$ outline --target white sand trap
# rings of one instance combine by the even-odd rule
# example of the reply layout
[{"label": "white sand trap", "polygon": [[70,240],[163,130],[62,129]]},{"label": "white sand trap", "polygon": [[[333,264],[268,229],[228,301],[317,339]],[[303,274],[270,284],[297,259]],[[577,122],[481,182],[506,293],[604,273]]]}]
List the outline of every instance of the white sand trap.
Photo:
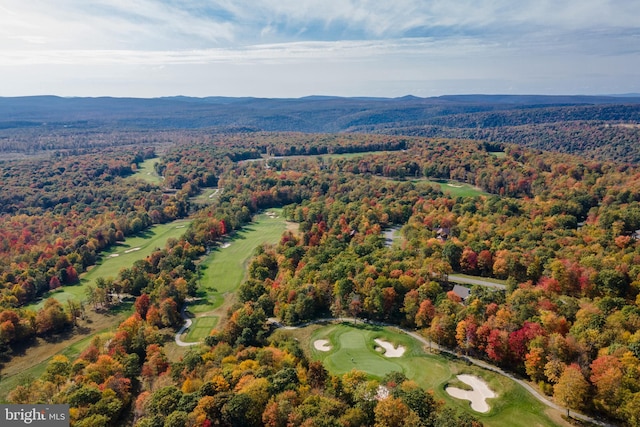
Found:
[{"label": "white sand trap", "polygon": [[333,348],[330,345],[328,340],[322,339],[321,340],[317,340],[314,342],[314,346],[317,350],[325,352],[329,351]]},{"label": "white sand trap", "polygon": [[174,227],[177,229],[185,228],[185,225],[180,225],[178,226]]},{"label": "white sand trap", "polygon": [[120,254],[116,253],[109,255],[109,258],[114,258],[120,256]]},{"label": "white sand trap", "polygon": [[221,247],[222,249],[230,247],[231,244],[228,242],[226,242],[222,244]]},{"label": "white sand trap", "polygon": [[496,394],[489,388],[487,384],[475,376],[469,375],[458,375],[457,378],[474,389],[472,391],[464,390],[454,387],[448,387],[445,389],[448,394],[455,398],[467,400],[471,401],[471,407],[474,411],[484,413],[488,412],[490,408],[485,399],[496,397]]},{"label": "white sand trap", "polygon": [[380,339],[374,339],[375,343],[377,344],[385,350],[385,357],[391,357],[395,358],[400,357],[404,354],[405,350],[405,346],[399,346],[396,348],[390,343]]},{"label": "white sand trap", "polygon": [[136,248],[132,248],[124,251],[124,253],[129,253],[140,250],[142,248],[138,247],[134,247]]}]

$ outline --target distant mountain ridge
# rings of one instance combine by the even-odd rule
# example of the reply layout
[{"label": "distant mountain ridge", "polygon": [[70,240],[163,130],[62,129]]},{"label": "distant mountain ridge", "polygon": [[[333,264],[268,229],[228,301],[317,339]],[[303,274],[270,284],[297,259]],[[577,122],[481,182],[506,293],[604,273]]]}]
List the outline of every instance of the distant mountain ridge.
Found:
[{"label": "distant mountain ridge", "polygon": [[[233,126],[250,124],[262,130],[295,130],[305,132],[334,131],[348,131],[349,121],[345,117],[351,117],[357,122],[371,122],[384,123],[411,120],[424,120],[441,116],[536,107],[592,105],[627,105],[640,104],[640,97],[517,95],[451,95],[428,98],[421,98],[410,95],[398,98],[347,98],[328,96],[312,96],[301,98],[204,97],[198,98],[181,96],[157,98],[116,98],[108,97],[86,98],[43,96],[0,98],[0,126],[5,127],[10,123],[46,122],[50,124],[83,120],[91,121],[93,126],[102,123],[126,122],[131,125],[138,121],[144,126],[190,128],[217,126]],[[366,115],[371,120],[363,120]]]},{"label": "distant mountain ridge", "polygon": [[[0,98],[0,137],[10,138],[11,132],[49,133],[51,129],[66,128],[107,131],[122,130],[155,130],[206,129],[212,131],[261,131],[323,133],[359,132],[451,137],[518,143],[531,147],[581,153],[596,158],[601,157],[630,162],[640,162],[640,129],[634,125],[640,123],[640,97],[632,94],[617,96],[551,95],[493,95],[471,94],[421,98],[410,95],[397,98],[340,97],[315,95],[301,98],[207,97],[199,98],[180,96],[157,98],[70,97],[43,96]],[[617,146],[616,150],[605,149],[613,140]],[[602,128],[606,125],[633,125]],[[0,151],[8,151],[0,143]]]}]

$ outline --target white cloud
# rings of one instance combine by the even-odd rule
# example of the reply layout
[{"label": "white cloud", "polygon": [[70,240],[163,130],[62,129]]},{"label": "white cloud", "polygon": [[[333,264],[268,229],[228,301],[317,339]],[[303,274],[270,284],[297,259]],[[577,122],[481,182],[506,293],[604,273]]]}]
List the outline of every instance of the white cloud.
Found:
[{"label": "white cloud", "polygon": [[511,34],[546,31],[556,32],[610,28],[625,28],[638,29],[637,18],[640,14],[640,2],[632,0],[571,0],[560,2],[546,0],[528,1],[496,0],[400,0],[388,1],[366,0],[259,0],[240,2],[221,0],[158,1],[154,0],[101,0],[89,2],[82,0],[34,0],[27,2],[16,0],[5,0],[0,20],[0,35],[5,35],[4,47],[12,47],[7,41],[8,36],[23,38],[38,37],[49,42],[54,48],[115,49],[123,48],[157,50],[166,48],[179,49],[248,45],[266,40],[281,41],[296,41],[371,38],[377,39],[419,36],[447,37],[451,35],[472,34],[480,38],[487,34],[507,33],[507,37]]},{"label": "white cloud", "polygon": [[[173,89],[174,95],[191,83],[214,95],[216,90],[261,90],[255,81],[270,85],[270,90],[290,91],[295,81],[297,94],[307,85],[308,93],[320,93],[314,86],[322,81],[325,93],[341,94],[360,90],[359,95],[386,90],[388,95],[428,92],[438,88],[428,83],[432,79],[451,91],[466,81],[480,89],[504,87],[512,90],[563,88],[571,78],[596,93],[598,82],[622,81],[628,92],[640,91],[632,71],[640,67],[640,3],[636,0],[568,0],[561,2],[546,0],[387,0],[114,0],[3,0],[0,10],[0,75],[7,87],[32,89],[33,81],[24,81],[27,75],[42,82],[41,87],[63,87],[64,82],[75,91],[80,80],[89,95],[92,80],[101,91],[123,87],[134,90],[142,85],[162,85],[162,91]],[[206,75],[224,74],[226,84],[220,88],[207,83]],[[176,71],[197,76],[186,83]],[[40,73],[24,73],[25,69],[37,65]],[[116,78],[137,84],[117,84]],[[328,77],[328,69],[337,74]]]},{"label": "white cloud", "polygon": [[489,50],[499,47],[495,44],[481,43],[473,39],[464,38],[442,41],[431,38],[410,38],[408,39],[345,41],[325,41],[281,43],[254,45],[237,48],[216,48],[208,49],[143,51],[139,50],[87,50],[83,49],[67,50],[49,49],[14,51],[6,51],[0,58],[0,65],[6,66],[27,65],[70,64],[82,65],[97,64],[132,64],[155,65],[218,63],[232,63],[238,61],[246,63],[281,62],[289,61],[328,60],[346,61],[351,62],[390,56],[453,57],[472,55],[473,56],[490,54]]}]

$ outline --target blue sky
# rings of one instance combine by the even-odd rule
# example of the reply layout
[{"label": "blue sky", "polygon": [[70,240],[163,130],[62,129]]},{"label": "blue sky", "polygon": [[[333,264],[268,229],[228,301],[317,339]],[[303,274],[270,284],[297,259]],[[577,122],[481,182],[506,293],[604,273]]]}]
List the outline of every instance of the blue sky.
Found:
[{"label": "blue sky", "polygon": [[367,96],[429,96],[466,93],[604,94],[640,92],[640,1],[636,0],[269,0],[240,1],[224,0],[0,0],[0,96],[51,94],[66,96],[120,96],[149,97],[179,95],[217,96],[296,97],[310,95]]}]

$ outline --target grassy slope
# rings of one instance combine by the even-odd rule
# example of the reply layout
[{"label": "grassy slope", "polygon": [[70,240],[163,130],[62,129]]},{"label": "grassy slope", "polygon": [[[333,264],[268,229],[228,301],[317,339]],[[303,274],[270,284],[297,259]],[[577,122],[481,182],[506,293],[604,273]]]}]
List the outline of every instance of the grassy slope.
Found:
[{"label": "grassy slope", "polygon": [[426,178],[418,178],[412,179],[409,177],[403,180],[379,177],[377,178],[399,182],[412,182],[418,184],[426,184],[440,189],[444,194],[449,193],[453,197],[475,197],[481,195],[487,195],[488,193],[479,188],[466,183],[453,180],[437,179],[433,180]]},{"label": "grassy slope", "polygon": [[206,316],[193,319],[193,324],[189,329],[185,338],[184,341],[189,342],[197,342],[202,341],[210,334],[212,329],[217,325],[219,318],[212,316]]},{"label": "grassy slope", "polygon": [[[361,370],[378,379],[388,372],[395,370],[401,371],[409,378],[414,380],[427,389],[433,390],[436,398],[471,413],[489,427],[516,426],[557,426],[546,414],[547,408],[517,384],[507,378],[474,366],[467,365],[453,358],[427,353],[418,342],[408,336],[388,329],[362,325],[358,327],[343,324],[320,327],[312,327],[310,333],[295,333],[309,350],[311,357],[316,360],[322,360],[328,370],[334,374],[342,374],[354,369]],[[456,381],[456,375],[463,373],[473,374],[485,380],[499,396],[488,401],[492,409],[487,415],[471,411],[469,402],[452,398],[444,391],[447,383]],[[387,358],[374,350],[373,340],[380,337],[396,345],[401,344],[408,349],[402,358]],[[322,352],[315,349],[312,343],[317,339],[328,339],[333,347],[330,352]]]},{"label": "grassy slope", "polygon": [[506,285],[507,284],[507,280],[488,277],[481,276],[477,276],[466,274],[459,273],[455,273],[452,275],[464,278],[480,280],[493,283],[502,285]]},{"label": "grassy slope", "polygon": [[469,184],[451,180],[438,180],[420,179],[414,181],[417,182],[429,184],[440,188],[443,193],[450,193],[452,197],[473,197],[481,195],[486,195],[487,193],[476,187]]}]

